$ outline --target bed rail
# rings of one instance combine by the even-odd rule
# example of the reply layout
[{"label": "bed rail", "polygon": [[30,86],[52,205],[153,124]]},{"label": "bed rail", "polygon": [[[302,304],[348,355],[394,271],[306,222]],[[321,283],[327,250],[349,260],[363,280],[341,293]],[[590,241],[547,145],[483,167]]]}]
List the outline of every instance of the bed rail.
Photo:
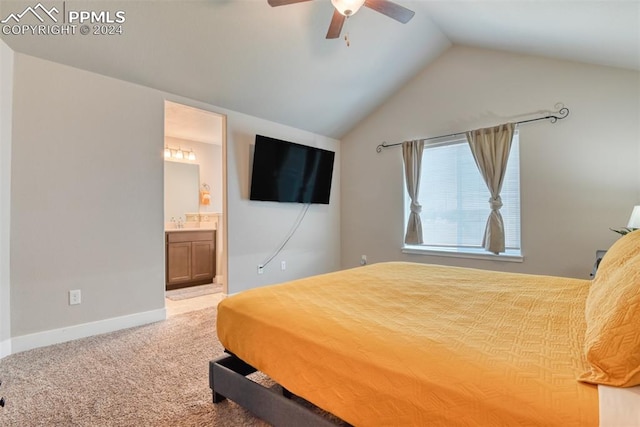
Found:
[{"label": "bed rail", "polygon": [[291,393],[283,389],[283,396],[245,377],[257,370],[231,354],[226,354],[209,362],[209,384],[212,391],[213,404],[219,403],[227,398],[235,402],[258,417],[276,427],[301,426],[335,427],[334,423],[291,399]]}]

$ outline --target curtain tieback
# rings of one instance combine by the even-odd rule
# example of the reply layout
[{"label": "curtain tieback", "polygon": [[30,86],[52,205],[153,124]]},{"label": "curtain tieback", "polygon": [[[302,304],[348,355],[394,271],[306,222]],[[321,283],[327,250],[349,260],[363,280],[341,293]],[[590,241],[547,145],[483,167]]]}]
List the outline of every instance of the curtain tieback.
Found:
[{"label": "curtain tieback", "polygon": [[489,199],[490,206],[492,210],[499,210],[503,205],[502,201],[500,196],[498,196],[494,198],[493,197]]},{"label": "curtain tieback", "polygon": [[412,202],[410,206],[410,209],[411,213],[420,214],[422,210],[422,206],[418,203]]}]

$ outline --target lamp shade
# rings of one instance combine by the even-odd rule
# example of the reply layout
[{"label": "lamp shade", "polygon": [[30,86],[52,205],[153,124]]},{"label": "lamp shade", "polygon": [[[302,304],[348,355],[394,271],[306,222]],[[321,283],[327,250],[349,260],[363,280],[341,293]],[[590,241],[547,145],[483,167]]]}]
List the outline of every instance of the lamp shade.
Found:
[{"label": "lamp shade", "polygon": [[631,216],[628,223],[627,228],[640,228],[640,205],[636,206],[634,206]]},{"label": "lamp shade", "polygon": [[341,14],[348,17],[356,13],[362,6],[365,2],[365,0],[331,0],[331,2],[337,11]]}]

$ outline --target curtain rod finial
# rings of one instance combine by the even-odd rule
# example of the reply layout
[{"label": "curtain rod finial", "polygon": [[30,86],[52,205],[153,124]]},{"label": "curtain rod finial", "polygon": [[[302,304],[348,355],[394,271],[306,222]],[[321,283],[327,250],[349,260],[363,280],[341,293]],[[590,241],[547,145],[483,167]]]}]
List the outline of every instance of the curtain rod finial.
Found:
[{"label": "curtain rod finial", "polygon": [[551,123],[555,123],[559,120],[561,120],[565,118],[569,115],[569,109],[566,107],[562,107],[557,113],[557,115],[551,115],[550,117]]}]

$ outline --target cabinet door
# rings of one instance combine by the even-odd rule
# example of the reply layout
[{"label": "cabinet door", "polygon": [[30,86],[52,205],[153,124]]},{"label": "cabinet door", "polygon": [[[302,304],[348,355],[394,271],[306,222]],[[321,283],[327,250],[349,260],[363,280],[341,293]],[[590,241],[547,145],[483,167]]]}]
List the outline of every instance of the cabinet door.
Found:
[{"label": "cabinet door", "polygon": [[167,258],[166,262],[167,268],[167,285],[182,283],[190,281],[192,276],[192,251],[191,242],[180,242],[178,243],[169,243],[167,246]]},{"label": "cabinet door", "polygon": [[192,275],[192,280],[211,280],[214,276],[214,241],[195,241],[191,243]]}]

